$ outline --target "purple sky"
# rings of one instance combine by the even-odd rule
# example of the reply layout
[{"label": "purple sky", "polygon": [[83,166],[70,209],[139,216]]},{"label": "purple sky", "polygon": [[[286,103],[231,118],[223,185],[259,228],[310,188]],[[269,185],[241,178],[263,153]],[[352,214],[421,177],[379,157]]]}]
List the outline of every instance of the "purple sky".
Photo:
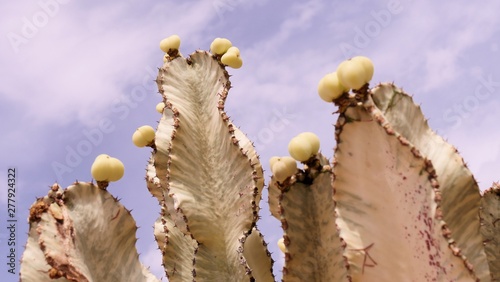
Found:
[{"label": "purple sky", "polygon": [[[332,157],[334,144],[333,130],[335,106],[322,102],[315,89],[322,75],[334,71],[341,61],[355,55],[365,55],[373,60],[375,67],[374,83],[392,81],[414,96],[434,129],[458,148],[483,190],[499,179],[500,155],[500,116],[496,112],[500,106],[499,40],[500,36],[500,1],[482,1],[481,5],[467,1],[446,2],[397,0],[379,1],[350,1],[348,5],[339,1],[248,1],[238,0],[182,1],[108,1],[86,3],[74,1],[41,0],[37,1],[4,1],[0,3],[0,78],[1,148],[0,199],[1,281],[6,275],[4,254],[6,250],[7,168],[17,168],[17,255],[21,257],[28,227],[26,220],[29,207],[37,197],[45,195],[55,181],[66,187],[76,180],[91,181],[90,167],[96,155],[105,153],[123,160],[126,168],[125,177],[108,188],[132,213],[139,226],[137,247],[143,261],[159,278],[164,276],[152,228],[159,211],[144,182],[145,168],[151,150],[133,147],[130,137],[137,127],[146,124],[155,126],[160,117],[153,107],[162,99],[156,92],[156,69],[162,65],[162,53],[158,46],[160,39],[177,33],[182,39],[181,51],[185,56],[197,49],[207,49],[215,37],[227,37],[240,49],[244,64],[240,70],[229,69],[232,85],[226,108],[233,121],[254,141],[266,171],[266,184],[269,179],[268,159],[275,155],[287,155],[287,141],[302,131],[313,131],[321,138],[323,154]],[[259,225],[276,261],[275,274],[281,278],[282,257],[275,243],[281,235],[280,223],[269,215],[267,203],[263,200]],[[18,280],[10,275],[6,279]]]}]

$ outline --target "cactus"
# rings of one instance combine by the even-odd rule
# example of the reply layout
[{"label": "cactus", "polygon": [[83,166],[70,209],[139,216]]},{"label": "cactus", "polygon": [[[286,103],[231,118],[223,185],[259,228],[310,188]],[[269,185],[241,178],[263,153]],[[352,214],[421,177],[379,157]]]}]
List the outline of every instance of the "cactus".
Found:
[{"label": "cactus", "polygon": [[[319,151],[319,139],[311,132],[298,135],[289,144],[290,155],[304,164],[300,169],[291,157],[273,157],[270,161],[273,175],[268,186],[268,201],[271,214],[280,221],[284,234],[278,243],[285,256],[282,281],[500,281],[499,235],[500,231],[500,185],[496,184],[481,195],[475,180],[456,150],[430,129],[419,107],[414,104],[411,97],[393,84],[380,84],[370,89],[367,83],[373,75],[373,66],[367,57],[355,57],[320,82],[318,89],[321,98],[338,106],[338,117],[334,132],[337,144],[331,161]],[[252,142],[230,121],[224,106],[231,86],[226,66],[237,68],[242,66],[241,52],[226,39],[217,38],[211,45],[212,52],[196,51],[186,58],[179,52],[180,38],[173,36],[162,41],[160,47],[166,53],[157,78],[158,89],[164,100],[155,107],[162,115],[155,133],[148,127],[140,127],[132,139],[138,147],[149,146],[153,151],[146,167],[146,187],[158,201],[160,215],[154,224],[154,235],[162,255],[162,263],[169,281],[274,281],[273,261],[257,225],[264,181],[263,169]],[[135,243],[136,225],[128,210],[105,189],[119,177],[101,176],[100,167],[109,168],[100,155],[93,166],[92,176],[99,175],[97,183],[77,182],[63,190],[57,183],[53,185],[46,196],[37,200],[31,207],[29,237],[22,259],[20,281],[158,281],[139,261]],[[351,94],[344,85],[353,89]]]}]

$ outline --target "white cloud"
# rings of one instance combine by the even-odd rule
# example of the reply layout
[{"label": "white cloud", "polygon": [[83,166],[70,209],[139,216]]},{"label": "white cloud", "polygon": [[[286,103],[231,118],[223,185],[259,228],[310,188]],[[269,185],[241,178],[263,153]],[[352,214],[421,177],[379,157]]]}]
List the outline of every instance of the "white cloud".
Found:
[{"label": "white cloud", "polygon": [[[71,3],[61,6],[58,12],[45,26],[40,28],[28,42],[19,46],[19,52],[15,53],[9,46],[2,45],[3,62],[11,68],[1,68],[0,73],[3,77],[9,77],[0,87],[4,99],[23,104],[24,114],[40,123],[67,124],[74,121],[87,122],[109,114],[109,107],[116,99],[124,95],[124,90],[129,87],[141,83],[147,67],[154,68],[161,65],[161,55],[156,43],[160,41],[159,34],[167,36],[175,32],[186,36],[199,31],[215,15],[205,11],[211,5],[202,3],[192,6],[186,4],[173,6],[169,3],[152,7],[145,13],[150,15],[138,25],[132,20],[128,21],[123,19],[135,19],[135,7],[119,2],[110,2],[105,4],[80,10]],[[168,17],[167,25],[162,27],[158,21],[158,17]],[[14,11],[22,10],[17,7],[9,7]],[[184,17],[188,12],[191,17]],[[165,12],[162,16],[160,11]]]},{"label": "white cloud", "polygon": [[500,19],[496,16],[494,11],[500,9],[500,3],[492,1],[479,6],[475,3],[462,1],[453,3],[431,2],[400,1],[403,10],[398,15],[393,15],[390,24],[381,31],[379,35],[372,39],[368,47],[360,49],[362,52],[374,58],[376,65],[376,76],[393,79],[397,82],[404,82],[404,86],[411,86],[417,88],[417,92],[422,94],[442,88],[448,88],[449,85],[462,79],[464,74],[468,71],[465,67],[470,63],[468,59],[471,48],[481,46],[487,40],[491,40],[492,35],[500,30]]}]

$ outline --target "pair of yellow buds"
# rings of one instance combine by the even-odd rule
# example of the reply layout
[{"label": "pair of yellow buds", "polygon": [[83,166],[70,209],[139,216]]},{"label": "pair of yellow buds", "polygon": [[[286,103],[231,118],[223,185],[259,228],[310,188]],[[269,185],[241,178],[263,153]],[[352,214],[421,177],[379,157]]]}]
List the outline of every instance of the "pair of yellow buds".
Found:
[{"label": "pair of yellow buds", "polygon": [[318,85],[318,91],[320,98],[327,102],[331,102],[350,90],[350,89],[357,90],[364,86],[366,84],[372,79],[374,72],[374,67],[372,62],[369,58],[362,56],[357,56],[342,62],[337,68],[336,72],[325,75],[320,81]]},{"label": "pair of yellow buds", "polygon": [[[236,47],[232,46],[232,42],[225,38],[217,38],[213,40],[210,46],[210,50],[212,54],[221,56],[220,60],[223,64],[233,68],[237,69],[241,67],[243,63],[240,54],[240,50]],[[179,35],[172,35],[160,41],[160,49],[166,53],[164,60],[165,62],[168,56],[173,52],[179,50],[181,41]]]},{"label": "pair of yellow buds", "polygon": [[238,48],[233,46],[232,45],[231,41],[225,38],[217,38],[213,40],[210,46],[210,51],[215,55],[221,55],[221,62],[226,65],[233,68],[237,69],[241,67],[243,63],[240,56],[240,52]]},{"label": "pair of yellow buds", "polygon": [[279,182],[282,182],[297,172],[297,165],[296,161],[305,162],[316,155],[319,151],[320,145],[320,141],[317,135],[311,132],[303,132],[291,139],[288,145],[288,150],[291,157],[287,156],[281,157],[275,156],[270,159],[270,166],[274,179]]},{"label": "pair of yellow buds", "polygon": [[[111,157],[105,154],[100,154],[102,155],[97,156],[94,162],[91,167],[91,174],[93,178],[97,181],[102,182],[112,182],[117,181],[123,177],[124,173],[124,165],[119,159]],[[154,129],[150,126],[141,126],[133,133],[132,140],[135,145],[139,147],[144,147],[150,145],[154,142],[155,134]]]}]

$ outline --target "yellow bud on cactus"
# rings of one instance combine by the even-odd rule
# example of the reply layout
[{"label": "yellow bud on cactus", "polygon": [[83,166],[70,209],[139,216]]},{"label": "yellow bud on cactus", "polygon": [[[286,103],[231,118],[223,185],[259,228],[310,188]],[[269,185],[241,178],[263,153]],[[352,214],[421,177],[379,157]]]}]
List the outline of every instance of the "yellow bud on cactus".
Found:
[{"label": "yellow bud on cactus", "polygon": [[97,181],[104,181],[108,182],[113,181],[117,181],[123,177],[124,173],[124,167],[123,163],[119,160],[115,158],[110,157],[109,155],[102,154],[97,156],[93,163],[91,167],[91,174],[93,178]]},{"label": "yellow bud on cactus", "polygon": [[239,57],[240,56],[240,52],[239,48],[238,48],[234,46],[233,46],[229,48],[228,49],[226,52],[227,53],[233,53]]},{"label": "yellow bud on cactus", "polygon": [[111,172],[109,176],[109,181],[117,181],[123,177],[124,173],[124,166],[122,162],[119,159],[115,158],[110,158],[110,162]]},{"label": "yellow bud on cactus", "polygon": [[99,155],[95,158],[96,160],[102,158],[107,158],[110,156],[106,154],[101,154]]},{"label": "yellow bud on cactus", "polygon": [[241,58],[239,49],[236,47],[230,47],[227,51],[221,58],[221,62],[229,67],[237,69],[241,67],[243,63]]},{"label": "yellow bud on cactus", "polygon": [[162,114],[165,107],[165,103],[163,102],[161,102],[157,104],[156,107],[156,111],[160,113],[161,114]]},{"label": "yellow bud on cactus", "polygon": [[144,147],[150,144],[154,141],[155,135],[155,130],[150,126],[146,125],[138,128],[134,133],[132,137],[132,140],[134,144],[138,147]]},{"label": "yellow bud on cactus", "polygon": [[339,80],[341,84],[348,88],[356,90],[361,88],[364,85],[370,81],[373,75],[374,69],[372,62],[368,58],[359,56],[345,61],[340,64],[337,69],[337,75]]},{"label": "yellow bud on cactus", "polygon": [[290,175],[287,173],[289,172],[285,163],[281,161],[276,161],[278,162],[274,163],[271,170],[272,170],[274,179],[278,181],[278,182],[282,182],[292,175]]},{"label": "yellow bud on cactus", "polygon": [[357,57],[353,57],[351,60],[357,61],[362,64],[363,67],[365,71],[365,78],[366,82],[368,82],[372,79],[374,72],[374,67],[373,63],[368,57],[362,56],[355,56]]},{"label": "yellow bud on cactus", "polygon": [[288,145],[288,149],[290,156],[294,158],[295,160],[303,162],[308,160],[313,154],[313,152],[311,144],[308,139],[302,136],[297,136],[293,138],[292,138]]},{"label": "yellow bud on cactus", "polygon": [[160,41],[160,48],[163,52],[168,53],[174,50],[178,50],[180,46],[180,37],[177,35],[172,35]]},{"label": "yellow bud on cactus", "polygon": [[344,93],[350,91],[346,87],[341,84],[339,80],[336,72],[334,72],[324,76],[320,81],[318,85],[318,93],[321,99],[327,102],[331,102],[340,97]]},{"label": "yellow bud on cactus", "polygon": [[277,243],[278,246],[280,250],[284,253],[286,253],[286,247],[284,243],[284,238],[280,238]]},{"label": "yellow bud on cactus", "polygon": [[319,151],[320,145],[320,141],[317,135],[311,132],[304,132],[298,135],[302,138],[303,138],[307,139],[311,146],[312,154],[314,155],[318,153]]},{"label": "yellow bud on cactus", "polygon": [[210,46],[210,51],[214,54],[218,55],[222,55],[227,52],[230,47],[232,47],[232,42],[225,38],[217,38],[215,39],[214,39]]},{"label": "yellow bud on cactus", "polygon": [[269,161],[270,167],[271,169],[274,164],[275,163],[278,161],[280,161],[281,158],[277,156],[272,156],[274,157],[271,157]]},{"label": "yellow bud on cactus", "polygon": [[287,167],[295,173],[295,172],[297,168],[297,163],[295,159],[289,156],[283,156],[285,157],[281,157],[280,160],[285,163],[286,163]]},{"label": "yellow bud on cactus", "polygon": [[278,181],[278,182],[282,182],[288,178],[289,177],[295,174],[297,170],[297,165],[296,161],[292,158],[288,156],[283,157],[279,157],[275,156],[270,159],[270,163],[271,171],[273,174],[274,179]]},{"label": "yellow bud on cactus", "polygon": [[109,178],[110,168],[108,164],[108,159],[111,158],[107,155],[103,156],[104,155],[99,155],[95,160],[91,167],[91,174],[93,178],[97,181],[104,181],[108,179]]}]

